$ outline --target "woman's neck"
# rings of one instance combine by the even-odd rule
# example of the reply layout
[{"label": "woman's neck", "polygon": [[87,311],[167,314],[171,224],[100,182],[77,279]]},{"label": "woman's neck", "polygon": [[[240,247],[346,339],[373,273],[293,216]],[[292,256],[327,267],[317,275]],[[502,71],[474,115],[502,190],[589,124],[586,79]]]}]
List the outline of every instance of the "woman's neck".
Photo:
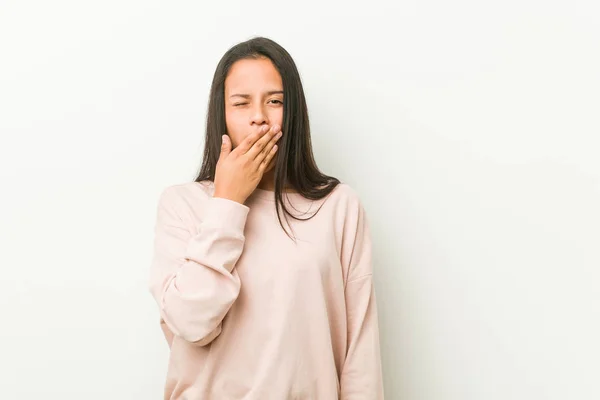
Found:
[{"label": "woman's neck", "polygon": [[[266,172],[263,176],[257,187],[258,188],[263,190],[274,191],[275,189],[275,180],[274,171],[273,169],[271,170]],[[292,187],[288,185],[284,189],[285,192],[297,192]]]},{"label": "woman's neck", "polygon": [[274,191],[275,189],[275,183],[273,170],[272,169],[264,173],[262,178],[257,187],[258,188],[264,190]]}]

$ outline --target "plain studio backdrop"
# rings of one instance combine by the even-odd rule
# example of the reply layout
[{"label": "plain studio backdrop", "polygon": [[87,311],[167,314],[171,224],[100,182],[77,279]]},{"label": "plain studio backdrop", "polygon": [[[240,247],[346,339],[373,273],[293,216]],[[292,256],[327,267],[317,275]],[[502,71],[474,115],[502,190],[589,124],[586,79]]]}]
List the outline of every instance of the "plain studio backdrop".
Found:
[{"label": "plain studio backdrop", "polygon": [[147,289],[157,197],[165,186],[192,180],[200,164],[209,86],[218,60],[230,46],[259,34],[276,40],[292,54],[301,74],[309,107],[315,155],[322,170],[352,185],[361,197],[372,225],[386,399],[415,400],[599,399],[600,367],[600,45],[599,8],[590,1],[404,1],[334,2],[66,1],[1,1],[0,12],[0,267],[0,397],[4,399],[161,399],[169,351],[158,325],[158,310]]}]

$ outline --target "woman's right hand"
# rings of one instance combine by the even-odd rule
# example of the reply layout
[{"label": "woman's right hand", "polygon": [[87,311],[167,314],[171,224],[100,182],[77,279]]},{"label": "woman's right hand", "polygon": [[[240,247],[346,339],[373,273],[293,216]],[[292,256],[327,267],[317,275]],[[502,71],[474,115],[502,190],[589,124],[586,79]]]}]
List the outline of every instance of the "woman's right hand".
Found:
[{"label": "woman's right hand", "polygon": [[278,125],[270,127],[264,125],[257,132],[248,136],[233,150],[231,140],[228,135],[223,135],[220,157],[217,163],[214,182],[215,188],[214,197],[220,197],[229,199],[243,204],[256,188],[260,182],[266,168],[278,149],[276,143],[282,134]]}]

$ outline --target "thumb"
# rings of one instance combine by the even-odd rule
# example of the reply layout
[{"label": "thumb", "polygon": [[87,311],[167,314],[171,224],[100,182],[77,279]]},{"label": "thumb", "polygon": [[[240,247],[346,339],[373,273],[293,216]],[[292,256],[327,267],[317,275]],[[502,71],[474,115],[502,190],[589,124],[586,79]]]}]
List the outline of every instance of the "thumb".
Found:
[{"label": "thumb", "polygon": [[225,135],[222,135],[221,154],[220,158],[224,158],[228,156],[231,151],[231,147],[232,147],[230,138],[227,134],[223,134]]}]

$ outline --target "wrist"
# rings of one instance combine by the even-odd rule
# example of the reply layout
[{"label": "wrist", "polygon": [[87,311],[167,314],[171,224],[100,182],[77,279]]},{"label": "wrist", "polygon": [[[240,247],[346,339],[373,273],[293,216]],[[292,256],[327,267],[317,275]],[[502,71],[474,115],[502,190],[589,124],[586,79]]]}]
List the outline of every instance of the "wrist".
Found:
[{"label": "wrist", "polygon": [[222,193],[218,191],[214,191],[213,197],[217,197],[226,199],[240,203],[240,204],[244,204],[244,203],[246,199],[239,196],[234,195],[227,193]]}]

